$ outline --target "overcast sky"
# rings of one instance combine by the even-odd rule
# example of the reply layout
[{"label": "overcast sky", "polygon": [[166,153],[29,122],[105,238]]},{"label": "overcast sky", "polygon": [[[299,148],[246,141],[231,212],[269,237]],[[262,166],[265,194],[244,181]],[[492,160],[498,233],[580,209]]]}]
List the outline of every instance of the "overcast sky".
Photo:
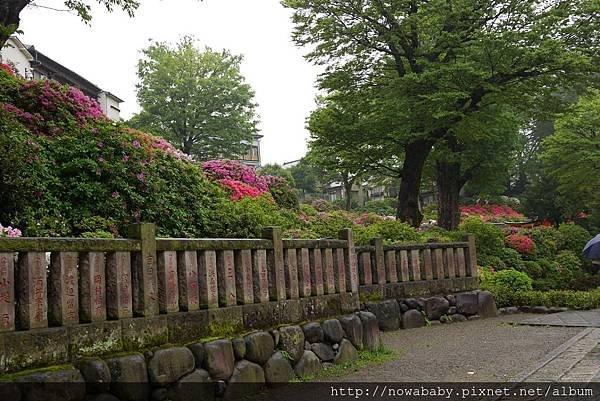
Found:
[{"label": "overcast sky", "polygon": [[[305,129],[305,118],[314,107],[315,85],[318,69],[303,59],[304,49],[295,47],[291,39],[292,24],[289,10],[283,8],[277,0],[164,0],[141,0],[141,6],[133,19],[119,11],[109,14],[94,6],[92,26],[87,26],[72,14],[33,7],[28,7],[22,14],[22,40],[104,89],[124,99],[121,109],[123,118],[127,118],[138,111],[135,95],[136,65],[141,49],[147,46],[149,40],[176,42],[182,35],[191,34],[197,38],[200,47],[209,46],[215,49],[226,48],[245,57],[241,70],[255,91],[261,123],[263,163],[292,161],[304,155],[308,135]],[[38,0],[37,4],[64,9],[62,0]]]}]

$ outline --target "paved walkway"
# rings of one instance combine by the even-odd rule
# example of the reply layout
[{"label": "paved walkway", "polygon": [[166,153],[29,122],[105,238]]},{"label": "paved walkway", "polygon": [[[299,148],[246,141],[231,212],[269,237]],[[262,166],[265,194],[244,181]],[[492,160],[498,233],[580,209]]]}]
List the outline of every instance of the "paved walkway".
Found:
[{"label": "paved walkway", "polygon": [[[516,322],[520,324],[532,325],[553,326],[578,327],[596,327],[600,328],[600,309],[584,311],[568,311],[559,313],[543,315],[539,315],[535,317],[522,320],[517,318]],[[520,315],[512,315],[516,317]]]},{"label": "paved walkway", "polygon": [[600,329],[596,328],[589,328],[584,330],[547,355],[544,359],[518,376],[515,380],[521,382],[596,382],[600,381]]},{"label": "paved walkway", "polygon": [[534,318],[539,315],[527,314],[519,314],[453,324],[383,333],[384,344],[398,353],[398,357],[381,365],[371,367],[338,379],[339,381],[372,382],[398,381],[403,382],[479,382],[492,381],[499,382],[514,381],[523,376],[522,372],[530,370],[545,361],[551,353],[585,329],[575,327],[545,327],[511,324],[511,322]]}]

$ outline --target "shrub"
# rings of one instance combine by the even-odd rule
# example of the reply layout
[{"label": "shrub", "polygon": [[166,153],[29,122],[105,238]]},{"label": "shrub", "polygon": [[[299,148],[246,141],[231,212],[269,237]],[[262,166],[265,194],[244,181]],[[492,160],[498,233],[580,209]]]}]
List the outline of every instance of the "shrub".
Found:
[{"label": "shrub", "polygon": [[282,177],[274,176],[265,176],[269,187],[269,191],[275,201],[280,207],[288,209],[298,209],[299,205],[297,191],[292,186],[289,181]]},{"label": "shrub", "polygon": [[362,207],[358,208],[359,211],[367,213],[375,213],[379,215],[388,216],[395,216],[396,210],[397,200],[394,198],[386,198],[382,200],[371,200],[366,202]]},{"label": "shrub", "polygon": [[496,256],[482,255],[478,255],[478,265],[488,268],[492,269],[494,271],[502,270],[507,269],[507,267],[503,260],[500,257]]},{"label": "shrub", "polygon": [[523,262],[524,262],[521,256],[518,252],[511,248],[503,248],[500,253],[499,257],[504,263],[508,269],[513,269],[521,271],[524,267]]},{"label": "shrub", "polygon": [[440,227],[434,226],[420,232],[421,242],[449,242],[458,241],[462,240],[460,232],[454,232],[446,230]]},{"label": "shrub", "polygon": [[320,238],[337,238],[338,233],[341,229],[348,228],[352,228],[354,225],[351,215],[344,211],[334,211],[330,213],[321,212],[314,218],[308,222],[308,228],[316,234]]},{"label": "shrub", "polygon": [[511,292],[532,290],[532,279],[525,273],[512,269],[507,269],[505,270],[499,271],[492,274],[487,281],[488,288],[495,288]]},{"label": "shrub", "polygon": [[567,250],[559,253],[555,260],[558,265],[560,278],[565,284],[572,280],[578,275],[582,273],[582,263],[580,259],[576,254],[572,252]]},{"label": "shrub", "polygon": [[573,252],[574,254],[578,256],[582,255],[583,248],[592,237],[590,233],[582,227],[578,225],[570,223],[564,223],[559,226],[558,230],[560,234],[560,238],[558,246],[559,250],[565,250]]},{"label": "shrub", "polygon": [[530,232],[535,245],[535,257],[540,258],[553,259],[556,255],[558,251],[558,245],[561,236],[559,231],[552,227],[539,226],[535,228]]},{"label": "shrub", "polygon": [[479,217],[468,217],[459,227],[460,231],[465,234],[469,233],[475,235],[478,259],[479,263],[479,257],[490,256],[500,256],[502,251],[504,248],[504,238],[500,229],[490,224],[485,223]]},{"label": "shrub", "polygon": [[258,175],[255,169],[249,166],[247,166],[237,161],[229,160],[213,160],[202,163],[202,168],[208,177],[216,181],[225,179],[227,180],[238,181],[255,188],[261,193],[268,192],[269,189],[266,177]]},{"label": "shrub", "polygon": [[420,237],[416,230],[408,224],[393,220],[384,220],[376,223],[371,226],[376,233],[376,236],[382,238],[385,243],[396,243],[419,242]]},{"label": "shrub", "polygon": [[600,275],[596,274],[592,275],[593,274],[585,274],[579,276],[569,283],[569,288],[573,290],[578,290],[582,291],[599,288],[600,286]]},{"label": "shrub", "polygon": [[524,261],[523,264],[522,271],[528,275],[530,277],[535,280],[543,277],[543,270],[539,263],[536,261]]},{"label": "shrub", "polygon": [[513,234],[506,237],[505,241],[507,245],[511,248],[515,250],[520,254],[529,255],[533,253],[535,249],[535,244],[533,240],[526,236]]},{"label": "shrub", "polygon": [[525,217],[520,213],[516,211],[509,206],[505,205],[489,204],[485,205],[479,204],[474,204],[460,207],[461,216],[464,218],[474,217],[472,216],[478,217],[484,221],[489,222],[519,221],[524,221]]},{"label": "shrub", "polygon": [[[27,236],[121,235],[129,223],[148,221],[156,223],[162,236],[190,237],[215,236],[215,222],[228,218],[222,211],[229,212],[232,206],[225,193],[219,186],[207,180],[199,165],[192,162],[163,139],[127,128],[98,115],[92,100],[82,98],[77,92],[53,82],[24,82],[0,72],[3,85],[0,89],[2,99],[11,101],[0,105],[0,188],[0,221],[20,227]],[[243,234],[246,227],[238,226],[232,228]],[[12,86],[19,86],[17,91],[6,90]]]},{"label": "shrub", "polygon": [[277,226],[287,229],[296,224],[289,220],[289,215],[280,213],[281,212],[268,193],[255,198],[243,198],[236,202],[232,202],[225,200],[221,201],[216,211],[217,217],[207,225],[207,229],[213,237],[234,238],[261,238],[263,227],[272,226]]},{"label": "shrub", "polygon": [[492,290],[495,296],[498,307],[511,306],[532,306],[565,307],[582,310],[600,308],[600,289],[589,291],[554,290],[550,291],[525,291],[496,293]]}]

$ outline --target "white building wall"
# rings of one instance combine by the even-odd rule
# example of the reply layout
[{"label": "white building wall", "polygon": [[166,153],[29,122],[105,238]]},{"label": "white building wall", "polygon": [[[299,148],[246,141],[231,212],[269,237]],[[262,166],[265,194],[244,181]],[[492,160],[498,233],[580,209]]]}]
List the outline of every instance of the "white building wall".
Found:
[{"label": "white building wall", "polygon": [[101,92],[98,98],[98,101],[105,115],[110,119],[116,121],[120,121],[120,101],[114,97],[114,96],[107,92]]},{"label": "white building wall", "polygon": [[0,51],[0,55],[2,63],[7,64],[14,68],[15,72],[19,75],[26,78],[31,78],[31,65],[26,53],[19,49],[19,44],[13,38],[9,38],[6,44]]}]

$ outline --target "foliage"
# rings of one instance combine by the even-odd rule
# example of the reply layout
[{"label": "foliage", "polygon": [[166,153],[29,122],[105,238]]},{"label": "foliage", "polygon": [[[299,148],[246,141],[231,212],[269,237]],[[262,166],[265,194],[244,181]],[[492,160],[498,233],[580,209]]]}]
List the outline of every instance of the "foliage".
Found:
[{"label": "foliage", "polygon": [[505,240],[506,244],[511,248],[515,250],[521,254],[528,255],[532,254],[535,250],[535,245],[534,241],[530,238],[526,236],[522,235],[513,234],[506,237]]},{"label": "foliage", "polygon": [[275,176],[284,178],[293,188],[295,185],[295,181],[290,169],[285,168],[278,164],[265,164],[258,169],[258,174],[262,176]]},{"label": "foliage", "polygon": [[460,207],[460,211],[463,218],[473,216],[479,216],[483,221],[488,222],[522,221],[526,220],[524,216],[516,211],[511,207],[506,205],[486,204],[487,205],[477,204]]},{"label": "foliage", "polygon": [[[507,169],[497,168],[503,164],[503,152],[495,152],[490,143],[507,144],[513,142],[515,123],[551,114],[563,106],[554,95],[559,89],[568,87],[576,90],[597,84],[596,74],[598,70],[596,38],[599,20],[588,17],[599,9],[596,1],[547,2],[543,0],[446,2],[440,1],[368,1],[284,0],[283,5],[293,10],[294,41],[309,48],[308,59],[326,67],[320,81],[320,89],[352,106],[358,123],[327,140],[328,145],[342,151],[353,152],[355,160],[370,162],[370,168],[385,169],[402,176],[399,216],[417,226],[421,218],[418,208],[418,195],[424,166],[432,150],[444,147],[446,151],[437,159],[456,168],[456,174],[449,176],[450,185],[444,186],[444,192],[458,192],[465,182],[476,180],[477,172],[485,170],[496,176],[506,176]],[[489,163],[492,157],[500,164]]]},{"label": "foliage", "polygon": [[495,293],[498,292],[508,292],[527,291],[532,289],[532,279],[525,273],[512,269],[508,269],[495,272],[487,272],[483,274],[481,285],[482,288],[489,290]]},{"label": "foliage", "polygon": [[318,192],[319,188],[318,188],[321,183],[322,178],[320,168],[312,163],[305,157],[301,159],[293,166],[289,169],[294,179],[296,187],[299,190],[303,197],[310,194],[314,194]]},{"label": "foliage", "polygon": [[254,98],[254,93],[249,85],[245,83],[240,71],[242,57],[234,55],[228,51],[216,52],[207,47],[203,52],[195,48],[193,38],[185,37],[174,47],[162,42],[154,43],[142,51],[144,58],[138,62],[139,82],[137,86],[137,99],[143,111],[129,123],[137,128],[162,135],[171,141],[186,154],[192,155],[198,160],[209,160],[225,156],[234,158],[244,153],[254,134],[257,130]]},{"label": "foliage", "polygon": [[507,269],[523,270],[523,261],[522,256],[518,252],[511,248],[503,248],[498,255],[502,261],[505,265]]},{"label": "foliage", "polygon": [[592,91],[588,95],[581,98],[578,103],[569,111],[563,114],[556,122],[556,130],[555,134],[545,139],[542,144],[542,153],[541,157],[545,164],[545,171],[556,184],[556,192],[568,201],[569,207],[566,211],[572,216],[581,211],[594,212],[600,211],[600,202],[597,195],[597,190],[600,186],[600,154],[597,150],[600,145],[600,92]]},{"label": "foliage", "polygon": [[273,201],[269,194],[264,194],[256,198],[245,197],[236,202],[225,201],[220,204],[218,210],[219,215],[212,221],[208,225],[207,230],[211,233],[211,237],[235,238],[261,238],[263,227],[274,226],[278,226],[283,228],[284,230],[297,227],[299,223],[295,215],[283,213]]},{"label": "foliage", "polygon": [[396,212],[397,204],[397,200],[394,198],[387,198],[382,200],[372,200],[368,201],[362,206],[358,208],[358,211],[368,213],[376,213],[380,215],[389,216],[394,216]]},{"label": "foliage", "polygon": [[532,306],[565,307],[582,310],[595,309],[600,307],[600,289],[589,291],[572,291],[566,290],[534,291],[502,292],[493,291],[498,307],[511,306]]},{"label": "foliage", "polygon": [[[20,14],[25,7],[34,4],[34,0],[17,0],[4,3],[0,10],[0,48],[4,47],[6,40],[14,33],[18,31],[20,20]],[[126,12],[131,18],[141,2],[137,0],[96,0],[97,3],[105,7],[108,12],[112,12],[115,8],[119,8]],[[92,20],[90,0],[64,0],[64,4],[67,9],[72,11],[85,22],[88,23]]]},{"label": "foliage", "polygon": [[535,244],[535,254],[537,258],[553,259],[556,255],[558,251],[558,245],[560,241],[561,235],[559,231],[552,227],[539,226],[531,230],[531,236]]},{"label": "foliage", "polygon": [[504,247],[504,238],[500,229],[490,224],[485,223],[479,217],[469,217],[462,222],[459,229],[466,234],[473,234],[475,237],[478,259],[483,256],[500,256],[501,252]]},{"label": "foliage", "polygon": [[298,209],[299,205],[298,196],[297,192],[287,179],[279,176],[274,176],[266,176],[270,194],[278,205],[283,208],[290,209]]},{"label": "foliage", "polygon": [[[22,229],[24,234],[30,236],[73,236],[87,234],[120,236],[128,224],[140,221],[151,221],[158,225],[160,235],[178,237],[197,237],[214,236],[222,231],[217,224],[220,220],[230,218],[227,214],[235,207],[220,187],[206,179],[201,167],[188,159],[163,139],[113,123],[103,118],[94,118],[94,104],[91,100],[69,95],[74,93],[67,87],[60,87],[55,81],[29,83],[5,74],[0,76],[4,83],[10,79],[8,87],[18,86],[19,90],[4,92],[4,96],[11,96],[10,103],[0,104],[0,150],[3,156],[0,160],[0,184],[4,190],[0,192],[0,220]],[[46,113],[44,119],[44,131],[36,130],[23,119],[25,114]],[[237,223],[228,226],[228,236],[245,234],[248,228]],[[256,201],[263,208],[277,208],[272,201],[268,207],[263,199],[247,201],[245,205]],[[277,218],[268,217],[265,224],[270,223]],[[261,229],[252,226],[254,235]],[[45,102],[41,102],[40,95],[44,96]]]},{"label": "foliage", "polygon": [[559,226],[558,230],[560,234],[560,239],[558,245],[558,250],[565,250],[573,252],[576,255],[582,255],[583,249],[586,244],[592,237],[590,233],[582,227],[578,225],[570,223],[564,223]]},{"label": "foliage", "polygon": [[559,273],[560,279],[562,283],[567,284],[572,280],[578,275],[582,273],[582,263],[580,258],[574,253],[570,251],[566,250],[560,252],[555,259],[555,261],[558,265],[559,269]]}]

